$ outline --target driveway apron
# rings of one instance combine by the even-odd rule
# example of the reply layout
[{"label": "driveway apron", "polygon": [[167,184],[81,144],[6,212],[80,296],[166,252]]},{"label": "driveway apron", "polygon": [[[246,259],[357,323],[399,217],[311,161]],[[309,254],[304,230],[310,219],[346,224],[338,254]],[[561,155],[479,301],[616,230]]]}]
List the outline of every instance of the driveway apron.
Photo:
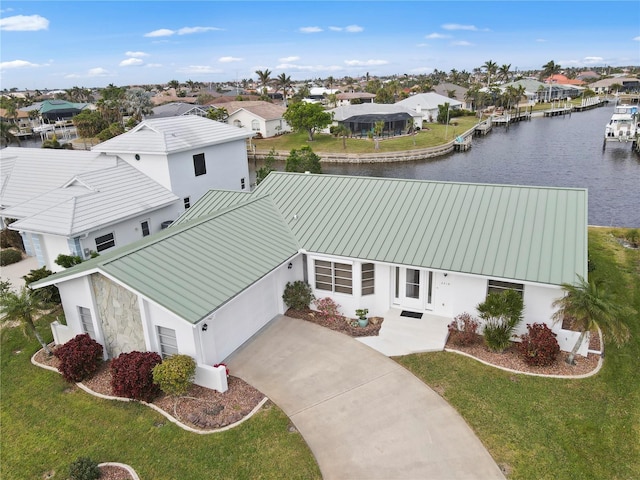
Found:
[{"label": "driveway apron", "polygon": [[302,320],[282,316],[275,319],[226,360],[231,372],[261,390],[287,414],[306,441],[318,462],[324,480],[347,479],[504,479],[501,471],[473,432],[455,410],[438,395],[412,374],[392,360],[347,336]]}]

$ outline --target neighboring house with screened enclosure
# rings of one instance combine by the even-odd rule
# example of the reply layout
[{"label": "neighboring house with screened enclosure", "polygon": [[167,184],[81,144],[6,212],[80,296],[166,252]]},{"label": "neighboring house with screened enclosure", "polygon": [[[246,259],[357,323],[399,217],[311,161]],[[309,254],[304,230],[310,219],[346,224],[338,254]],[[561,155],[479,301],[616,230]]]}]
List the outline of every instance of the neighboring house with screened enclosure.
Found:
[{"label": "neighboring house with screened enclosure", "polygon": [[61,269],[54,261],[59,254],[77,255],[87,260],[93,252],[101,253],[133,242],[165,228],[209,190],[215,188],[241,191],[249,189],[249,175],[246,142],[255,133],[193,115],[149,120],[143,122],[130,131],[98,145],[90,151],[77,151],[10,147],[0,150],[0,217],[18,219],[9,227],[21,233],[27,254],[36,257],[40,265],[55,271]]},{"label": "neighboring house with screened enclosure", "polygon": [[[310,284],[316,297],[332,297],[346,315],[353,316],[356,309],[368,308],[370,315],[382,316],[396,309],[428,314],[415,321],[448,321],[462,312],[475,313],[475,307],[492,291],[514,289],[522,293],[525,305],[523,331],[528,323],[545,322],[557,333],[561,349],[570,349],[578,335],[552,323],[552,302],[563,294],[560,285],[587,275],[587,194],[585,189],[492,185],[273,172],[252,193],[212,190],[169,228],[137,244],[114,251],[36,283],[36,287],[55,283],[61,291],[67,326],[53,325],[54,336],[59,343],[84,331],[88,308],[94,335],[110,357],[133,349],[155,351],[167,355],[182,353],[195,357],[200,372],[225,359],[273,318],[287,311],[281,296],[288,281],[303,280]],[[203,374],[195,380],[208,387],[207,377]]]}]

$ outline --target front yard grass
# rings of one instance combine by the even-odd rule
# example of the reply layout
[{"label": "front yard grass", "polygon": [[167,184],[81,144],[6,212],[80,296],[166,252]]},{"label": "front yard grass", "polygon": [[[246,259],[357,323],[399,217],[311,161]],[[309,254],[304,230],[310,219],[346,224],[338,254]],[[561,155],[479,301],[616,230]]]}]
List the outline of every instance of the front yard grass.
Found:
[{"label": "front yard grass", "polygon": [[[40,347],[38,343],[24,337],[20,328],[4,328],[1,332],[1,419],[0,477],[9,480],[52,478],[62,480],[67,478],[70,463],[82,456],[87,456],[98,462],[115,461],[131,465],[142,479],[277,479],[284,478],[321,479],[320,473],[314,458],[300,434],[288,432],[289,421],[282,411],[272,404],[238,427],[225,432],[201,435],[184,431],[145,405],[98,399],[66,383],[59,374],[31,365],[30,358]],[[39,321],[40,331],[50,339],[49,318]],[[53,471],[55,475],[48,478],[47,473]]]},{"label": "front yard grass", "polygon": [[[596,376],[581,380],[569,380],[533,377],[507,373],[483,365],[471,359],[447,352],[411,355],[396,360],[437,391],[460,412],[488,449],[497,463],[504,466],[511,479],[628,479],[640,477],[640,320],[636,317],[630,326],[632,339],[620,349],[607,342],[604,367]],[[603,281],[619,300],[628,304],[640,312],[640,251],[622,248],[610,234],[611,229],[589,228],[589,255],[595,270],[590,273],[591,277]]]}]

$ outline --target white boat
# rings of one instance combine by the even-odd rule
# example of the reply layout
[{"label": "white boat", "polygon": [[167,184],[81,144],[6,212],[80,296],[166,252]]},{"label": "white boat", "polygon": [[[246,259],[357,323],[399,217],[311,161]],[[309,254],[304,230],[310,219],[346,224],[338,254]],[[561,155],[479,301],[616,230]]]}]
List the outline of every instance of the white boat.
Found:
[{"label": "white boat", "polygon": [[605,129],[605,142],[613,141],[622,142],[635,141],[637,136],[640,132],[639,123],[640,119],[638,105],[625,105],[616,106],[613,114]]},{"label": "white boat", "polygon": [[49,124],[43,124],[33,128],[33,131],[37,133],[43,133],[49,131],[54,131],[55,129],[55,125]]}]

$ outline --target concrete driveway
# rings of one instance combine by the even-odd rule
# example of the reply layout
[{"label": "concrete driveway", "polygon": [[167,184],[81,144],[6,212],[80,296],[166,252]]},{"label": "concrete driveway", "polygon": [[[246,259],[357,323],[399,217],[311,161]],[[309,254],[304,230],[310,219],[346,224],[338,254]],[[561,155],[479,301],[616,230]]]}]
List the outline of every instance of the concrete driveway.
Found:
[{"label": "concrete driveway", "polygon": [[274,320],[226,360],[233,375],[239,376],[269,396],[289,417],[305,439],[316,458],[324,480],[339,479],[387,480],[398,479],[504,479],[501,471],[476,436],[454,409],[416,377],[392,360],[347,336],[304,321],[283,316]]}]

